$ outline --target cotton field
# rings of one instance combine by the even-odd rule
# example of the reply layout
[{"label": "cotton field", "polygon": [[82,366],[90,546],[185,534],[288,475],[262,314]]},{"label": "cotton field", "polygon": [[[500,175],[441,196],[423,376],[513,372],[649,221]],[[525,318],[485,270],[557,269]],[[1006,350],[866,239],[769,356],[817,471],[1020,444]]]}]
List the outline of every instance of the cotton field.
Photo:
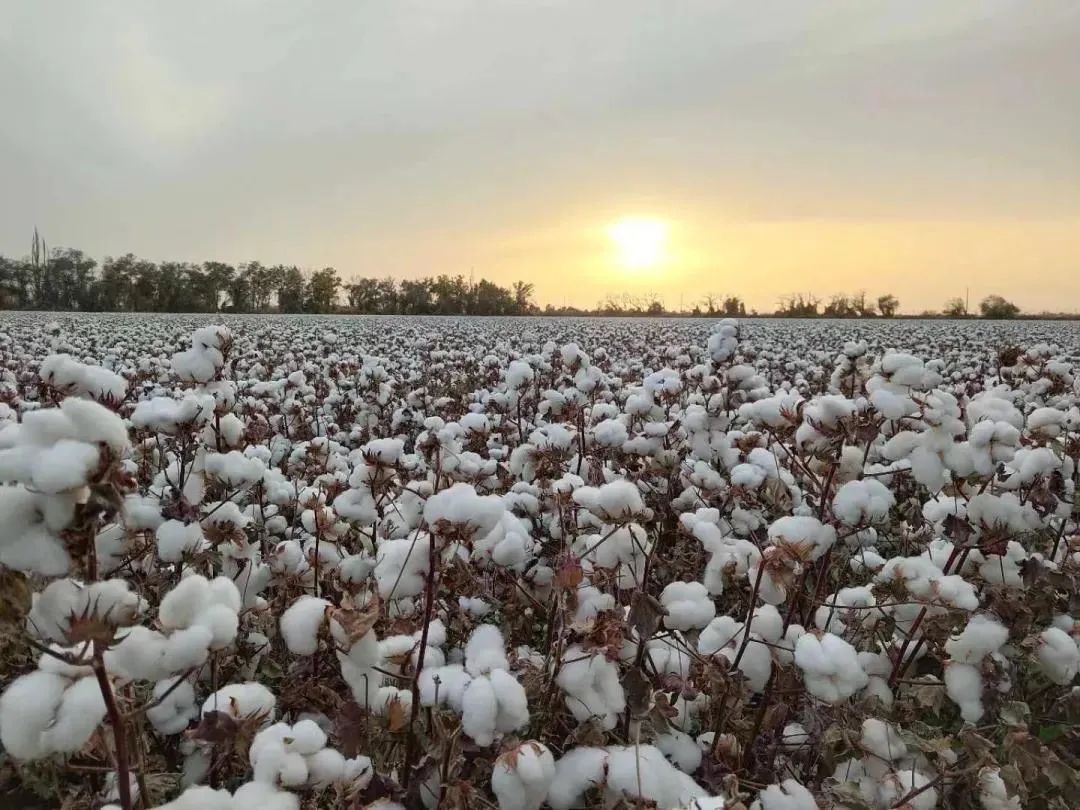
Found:
[{"label": "cotton field", "polygon": [[0,802],[3,806],[194,810],[295,810],[302,808],[724,808],[758,810],[1074,807],[1080,784],[1080,518],[1076,490],[1080,452],[1080,328],[1063,323],[765,321],[103,316],[8,314],[0,318],[0,618],[4,634],[0,707]]}]

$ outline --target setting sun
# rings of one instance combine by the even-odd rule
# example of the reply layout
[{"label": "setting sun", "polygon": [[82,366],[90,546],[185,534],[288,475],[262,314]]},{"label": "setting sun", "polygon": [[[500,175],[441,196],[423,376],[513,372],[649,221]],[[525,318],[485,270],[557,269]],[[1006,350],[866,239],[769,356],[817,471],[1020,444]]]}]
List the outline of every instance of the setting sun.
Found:
[{"label": "setting sun", "polygon": [[647,218],[625,218],[614,223],[609,227],[607,232],[617,251],[620,264],[627,269],[645,269],[654,267],[663,260],[668,233],[667,224],[659,220]]}]

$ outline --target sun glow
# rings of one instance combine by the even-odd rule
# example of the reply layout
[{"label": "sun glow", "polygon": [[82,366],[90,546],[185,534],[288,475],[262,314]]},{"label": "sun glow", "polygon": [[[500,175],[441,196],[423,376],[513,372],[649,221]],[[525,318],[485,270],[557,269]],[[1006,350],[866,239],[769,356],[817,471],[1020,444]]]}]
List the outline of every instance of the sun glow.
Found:
[{"label": "sun glow", "polygon": [[664,260],[668,231],[668,225],[661,220],[648,218],[624,218],[610,225],[607,230],[607,234],[616,249],[620,265],[627,269],[646,269],[654,267]]}]

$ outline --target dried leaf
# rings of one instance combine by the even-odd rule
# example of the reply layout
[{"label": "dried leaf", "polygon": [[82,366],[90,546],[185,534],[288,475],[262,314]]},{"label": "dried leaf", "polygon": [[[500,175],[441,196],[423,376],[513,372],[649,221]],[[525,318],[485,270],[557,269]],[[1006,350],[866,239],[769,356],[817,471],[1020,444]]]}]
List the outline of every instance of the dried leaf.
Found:
[{"label": "dried leaf", "polygon": [[669,613],[656,598],[641,590],[635,590],[631,599],[631,605],[627,620],[631,627],[635,628],[639,639],[648,639],[652,637],[660,626],[661,619]]}]

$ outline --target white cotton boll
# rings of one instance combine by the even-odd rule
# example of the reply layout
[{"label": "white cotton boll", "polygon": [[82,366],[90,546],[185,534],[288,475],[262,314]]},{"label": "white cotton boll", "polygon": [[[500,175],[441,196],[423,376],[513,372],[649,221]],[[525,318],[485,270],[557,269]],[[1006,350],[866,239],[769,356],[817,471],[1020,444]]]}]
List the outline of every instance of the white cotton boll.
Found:
[{"label": "white cotton boll", "polygon": [[529,720],[528,699],[524,688],[518,680],[510,673],[503,669],[495,669],[490,674],[490,681],[496,696],[498,707],[498,713],[496,721],[496,730],[501,733],[510,733],[528,724]]},{"label": "white cotton boll", "polygon": [[818,805],[812,793],[804,786],[794,779],[785,779],[781,783],[769,785],[760,792],[755,800],[750,806],[750,810],[818,810]]},{"label": "white cotton boll", "polygon": [[229,489],[233,489],[250,486],[262,480],[267,469],[259,459],[246,456],[240,451],[234,450],[223,454],[208,454],[204,461],[204,468],[207,475],[221,482]]},{"label": "white cotton boll", "polygon": [[38,759],[49,755],[52,751],[47,739],[46,734],[54,719],[70,681],[62,676],[42,671],[35,671],[15,679],[0,697],[0,739],[6,751],[17,759]]},{"label": "white cotton boll", "polygon": [[327,745],[327,735],[317,723],[310,719],[304,719],[294,724],[289,735],[290,740],[285,743],[286,750],[306,756],[313,754]]},{"label": "white cotton boll", "polygon": [[1055,684],[1066,686],[1072,682],[1080,671],[1080,649],[1075,641],[1067,633],[1056,627],[1052,627],[1043,631],[1039,637],[1037,656],[1042,672]]},{"label": "white cotton boll", "polygon": [[380,597],[384,599],[403,599],[419,595],[424,591],[425,579],[429,566],[429,553],[431,538],[425,535],[419,535],[414,539],[403,538],[383,541],[378,547],[374,573]]},{"label": "white cotton boll", "polygon": [[555,775],[555,764],[550,750],[544,745],[536,741],[527,741],[500,755],[493,765],[491,785],[499,806],[500,810],[538,810],[544,801]]},{"label": "white cotton boll", "polygon": [[252,781],[243,785],[235,791],[231,810],[300,810],[300,798],[294,794],[280,790],[273,785],[261,782]]},{"label": "white cotton boll", "polygon": [[496,625],[488,624],[481,624],[470,635],[465,651],[465,665],[470,674],[475,676],[485,674],[494,669],[508,669],[509,665],[505,650],[505,644],[502,633]]},{"label": "white cotton boll", "polygon": [[978,790],[979,800],[983,810],[1022,810],[1022,804],[1018,796],[1008,796],[1006,785],[1000,774],[1000,769],[985,765],[978,773]]},{"label": "white cotton boll", "polygon": [[983,685],[981,674],[978,668],[970,664],[950,662],[945,666],[944,679],[947,696],[959,706],[963,718],[966,722],[973,723],[977,722],[984,715],[984,709],[982,701]]},{"label": "white cotton boll", "polygon": [[816,560],[836,542],[836,531],[831,525],[823,524],[814,517],[797,515],[781,517],[769,526],[768,535],[773,544],[800,550],[811,561]]},{"label": "white cotton boll", "polygon": [[181,562],[186,554],[192,554],[210,547],[203,534],[202,527],[197,523],[186,524],[178,520],[167,520],[156,529],[157,550],[158,556],[163,562],[176,563]]},{"label": "white cotton boll", "polygon": [[116,455],[122,455],[129,447],[128,432],[123,420],[115,413],[94,401],[77,398],[67,398],[60,404],[60,409],[69,421],[73,428],[72,436],[93,444],[104,444]]},{"label": "white cotton boll", "polygon": [[609,755],[606,794],[611,799],[626,797],[638,797],[655,802],[658,808],[670,810],[681,807],[696,799],[706,796],[706,792],[688,776],[671,765],[656,747],[648,745],[622,747],[614,746],[608,748]]},{"label": "white cotton boll", "polygon": [[664,625],[670,629],[686,631],[705,627],[715,616],[716,609],[704,584],[697,582],[673,582],[664,587],[660,597],[661,603],[668,612],[664,619]]},{"label": "white cotton boll", "polygon": [[289,651],[295,655],[310,656],[318,651],[318,634],[326,619],[326,611],[332,604],[327,600],[304,594],[291,604],[282,615],[280,621],[281,634]]},{"label": "white cotton boll", "polygon": [[595,717],[606,731],[615,727],[619,715],[625,708],[625,693],[619,679],[618,667],[599,654],[586,651],[578,645],[573,645],[565,651],[556,682],[566,694],[566,706],[580,723]]},{"label": "white cotton boll", "polygon": [[178,678],[172,678],[156,683],[151,697],[156,705],[151,705],[146,712],[147,718],[159,733],[167,735],[176,734],[186,729],[190,721],[199,715],[196,705],[194,689],[189,681]]},{"label": "white cotton boll", "polygon": [[703,753],[694,738],[682,731],[672,728],[667,732],[658,736],[655,741],[656,747],[678,768],[685,773],[690,774],[696,771],[701,765]]},{"label": "white cotton boll", "polygon": [[602,519],[616,521],[625,520],[643,513],[645,508],[638,487],[628,480],[619,479],[597,487],[580,487],[573,492],[574,501]]},{"label": "white cotton boll", "polygon": [[308,779],[312,787],[321,789],[342,781],[345,773],[346,758],[339,752],[331,748],[324,748],[305,758],[308,771]]},{"label": "white cotton boll", "polygon": [[65,689],[52,724],[42,735],[42,743],[52,751],[72,754],[78,752],[87,742],[104,719],[106,712],[105,703],[95,676],[86,676],[73,682]]},{"label": "white cotton boll", "polygon": [[30,483],[33,489],[42,494],[51,495],[77,489],[86,485],[90,480],[91,473],[99,466],[99,451],[95,446],[83,442],[64,439],[54,445],[37,453],[32,464]]},{"label": "white cotton boll", "polygon": [[211,695],[204,701],[201,711],[202,716],[215,711],[224,712],[237,719],[252,717],[262,718],[265,722],[272,719],[276,706],[276,698],[270,690],[261,684],[253,682],[228,684]]},{"label": "white cotton boll", "polygon": [[197,786],[188,788],[174,800],[161,805],[156,806],[155,810],[238,810],[233,798],[226,790],[215,789],[203,786]]},{"label": "white cotton boll", "polygon": [[498,704],[496,694],[490,679],[484,676],[473,678],[464,691],[462,702],[462,730],[478,745],[483,747],[491,744],[494,740],[498,710]]},{"label": "white cotton boll", "polygon": [[425,667],[419,677],[420,702],[422,706],[446,705],[461,713],[464,693],[472,678],[461,664],[448,664],[440,667]]},{"label": "white cotton boll", "polygon": [[876,479],[851,480],[841,486],[834,497],[832,505],[833,512],[846,526],[862,526],[880,523],[886,520],[896,500],[890,489]]},{"label": "white cotton boll", "polygon": [[952,636],[945,644],[945,650],[952,660],[959,663],[978,664],[982,659],[1001,648],[1008,639],[1008,629],[988,615],[978,614],[971,618],[960,634]]},{"label": "white cotton boll", "polygon": [[589,789],[603,785],[609,759],[607,750],[603,748],[578,747],[568,750],[555,764],[555,775],[549,787],[547,799],[549,805],[555,810],[569,810],[578,806],[583,796]]},{"label": "white cotton boll", "polygon": [[828,633],[822,634],[820,638],[813,634],[808,633],[799,637],[795,647],[795,663],[800,669],[808,692],[824,702],[835,703],[845,700],[867,685],[868,677],[860,665],[854,647],[838,636]]},{"label": "white cotton boll", "polygon": [[[912,796],[902,806],[911,810],[933,810],[938,807],[938,791],[934,788],[927,786],[933,778],[911,768],[900,771],[895,771],[885,776],[877,790],[879,806],[892,808],[905,797]],[[920,788],[927,788],[920,792]]]},{"label": "white cotton boll", "polygon": [[433,495],[425,502],[423,510],[424,520],[432,527],[445,523],[462,527],[481,536],[491,531],[498,523],[505,509],[501,498],[495,495],[479,496],[473,486],[463,483],[458,483]]},{"label": "white cotton boll", "polygon": [[894,727],[876,718],[868,718],[863,721],[860,744],[863,748],[881,759],[891,762],[899,761],[907,755],[907,747]]}]

